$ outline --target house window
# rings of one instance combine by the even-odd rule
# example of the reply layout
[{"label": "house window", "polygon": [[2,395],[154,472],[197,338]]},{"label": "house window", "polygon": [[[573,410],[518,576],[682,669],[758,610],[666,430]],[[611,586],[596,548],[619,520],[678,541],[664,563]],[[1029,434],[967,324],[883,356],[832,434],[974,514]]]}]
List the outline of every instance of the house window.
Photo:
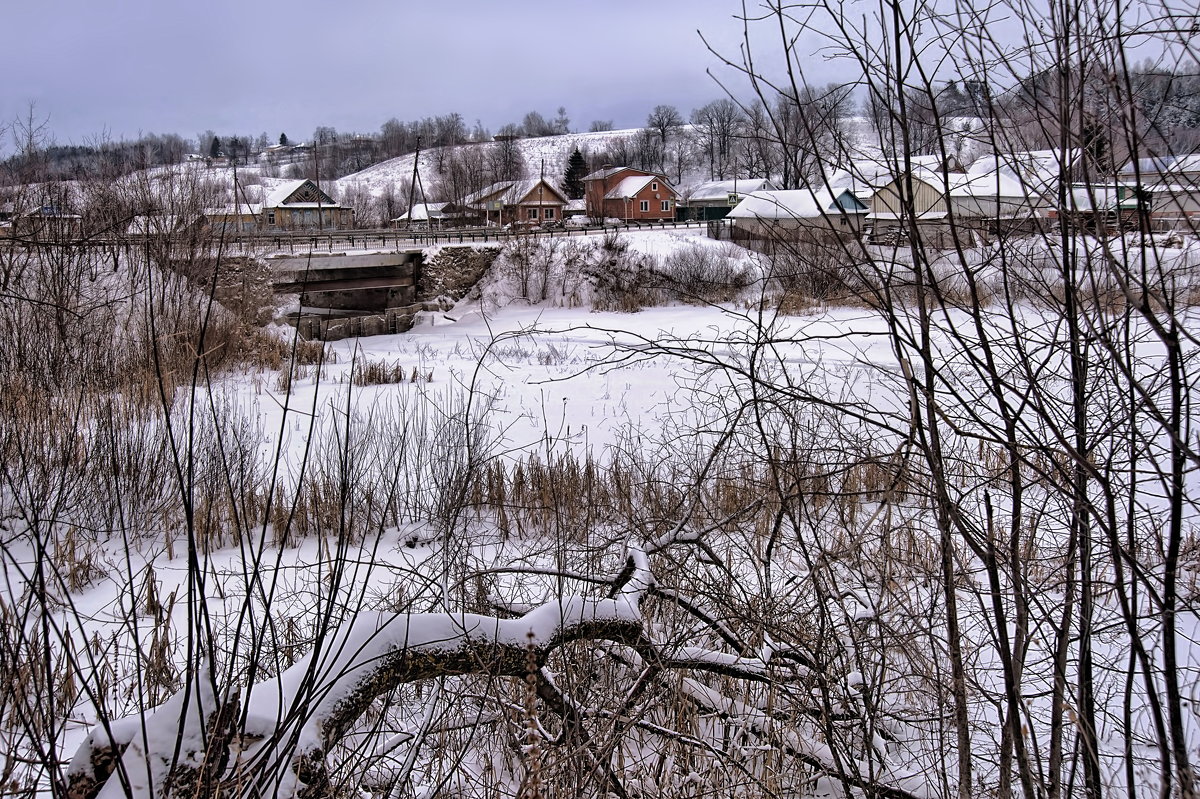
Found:
[{"label": "house window", "polygon": [[294,226],[299,226],[301,217],[299,211],[291,211],[291,221]]},{"label": "house window", "polygon": [[312,211],[304,211],[304,217],[305,225],[311,227],[314,222],[314,215]]},{"label": "house window", "polygon": [[546,208],[545,211],[544,218],[547,220],[551,220],[555,218],[555,208]]},{"label": "house window", "polygon": [[276,225],[276,217],[274,211],[270,211],[268,214],[268,224],[272,226]]},{"label": "house window", "polygon": [[649,200],[644,200],[640,202],[640,208],[641,212],[649,212]]},{"label": "house window", "polygon": [[651,191],[657,192],[659,187],[657,182],[652,182],[651,185]]},{"label": "house window", "polygon": [[528,209],[528,220],[538,220],[539,216],[538,208],[534,207]]},{"label": "house window", "polygon": [[661,211],[666,212],[670,211],[670,201],[661,201]]}]

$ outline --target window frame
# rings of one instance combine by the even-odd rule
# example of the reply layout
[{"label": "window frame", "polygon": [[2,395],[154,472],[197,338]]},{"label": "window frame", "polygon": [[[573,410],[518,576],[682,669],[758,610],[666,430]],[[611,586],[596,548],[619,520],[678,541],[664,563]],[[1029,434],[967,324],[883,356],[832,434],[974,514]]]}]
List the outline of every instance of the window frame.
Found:
[{"label": "window frame", "polygon": [[645,213],[649,213],[649,200],[640,200],[640,212]]}]

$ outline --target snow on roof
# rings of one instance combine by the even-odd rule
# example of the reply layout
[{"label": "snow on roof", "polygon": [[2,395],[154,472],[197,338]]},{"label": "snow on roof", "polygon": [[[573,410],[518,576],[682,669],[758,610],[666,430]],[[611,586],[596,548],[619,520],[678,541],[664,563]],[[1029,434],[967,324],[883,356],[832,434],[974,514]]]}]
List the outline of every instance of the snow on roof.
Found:
[{"label": "snow on roof", "polygon": [[597,170],[584,176],[583,180],[586,181],[604,179],[625,170],[630,170],[640,172],[644,172],[644,170],[638,170],[634,168],[625,166],[614,166]]},{"label": "snow on roof", "polygon": [[1189,154],[1160,156],[1140,159],[1128,162],[1119,172],[1124,175],[1132,175],[1141,173],[1174,174],[1181,174],[1195,172],[1200,172],[1200,153],[1191,153]]},{"label": "snow on roof", "polygon": [[261,213],[264,204],[259,203],[247,203],[249,204],[227,205],[222,207],[206,209],[204,215],[213,216],[217,216],[241,214],[247,214],[256,215]]},{"label": "snow on roof", "polygon": [[407,212],[392,220],[394,222],[413,221],[417,222],[444,218],[443,210],[448,203],[443,202],[441,203],[420,203],[416,204]]},{"label": "snow on roof", "polygon": [[1001,153],[981,157],[971,164],[967,171],[970,176],[998,172],[1003,172],[1035,190],[1042,191],[1056,182],[1062,167],[1069,167],[1078,160],[1081,152],[1077,149],[1068,150],[1065,154],[1056,149],[1007,153]]},{"label": "snow on roof", "polygon": [[296,191],[306,181],[302,180],[291,180],[277,185],[267,194],[264,204],[270,207],[276,207],[283,204],[287,197]]},{"label": "snow on roof", "polygon": [[694,187],[687,196],[689,202],[725,202],[730,194],[744,195],[759,191],[768,191],[777,189],[768,178],[747,178],[745,179],[712,181],[700,184]]},{"label": "snow on roof", "polygon": [[565,203],[568,198],[548,179],[533,178],[533,179],[501,181],[493,184],[469,195],[463,201],[464,206],[478,205],[490,199],[501,199],[507,204],[516,204],[534,192],[539,184],[544,184],[550,197],[543,195],[541,201],[545,204],[556,204]]},{"label": "snow on roof", "polygon": [[849,167],[835,172],[829,179],[829,189],[848,189],[861,199],[866,200],[878,190],[893,181],[895,172],[894,165],[881,160],[869,159],[861,159],[852,162]]},{"label": "snow on roof", "polygon": [[131,221],[127,231],[128,235],[147,235],[174,232],[196,220],[195,215],[167,214],[136,215]]},{"label": "snow on roof", "polygon": [[919,155],[909,156],[908,163],[914,166],[922,167],[930,169],[939,169],[945,160],[940,155],[934,154],[927,154],[925,155]]},{"label": "snow on roof", "polygon": [[668,183],[657,175],[643,175],[623,178],[605,194],[604,199],[625,199],[634,197],[651,182],[661,183],[666,190],[675,193]]},{"label": "snow on roof", "polygon": [[965,174],[947,174],[946,179],[950,196],[957,197],[995,198],[999,197],[1018,198],[1027,198],[1029,193],[1024,185],[1012,176],[1001,171],[989,172],[991,173]]},{"label": "snow on roof", "polygon": [[759,219],[812,219],[829,214],[852,213],[863,213],[867,209],[851,195],[846,200],[847,190],[816,190],[800,189],[796,190],[769,190],[754,192],[743,198],[729,214],[728,218]]},{"label": "snow on roof", "polygon": [[314,201],[286,203],[286,200],[307,182],[316,188],[328,199],[329,195],[319,188],[315,182],[307,179],[285,181],[277,185],[265,196],[263,205],[268,208],[276,208],[284,205],[301,208],[315,208],[319,206],[325,208],[339,207],[339,204],[330,199],[319,203]]}]

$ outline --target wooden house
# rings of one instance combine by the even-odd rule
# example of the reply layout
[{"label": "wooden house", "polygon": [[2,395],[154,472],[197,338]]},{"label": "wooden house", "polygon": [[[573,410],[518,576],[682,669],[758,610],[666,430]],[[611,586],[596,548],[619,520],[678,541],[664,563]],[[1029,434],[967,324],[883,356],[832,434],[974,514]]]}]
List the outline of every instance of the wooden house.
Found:
[{"label": "wooden house", "polygon": [[58,204],[45,204],[24,212],[16,212],[12,218],[12,231],[14,237],[38,241],[57,241],[79,239],[83,233],[83,217]]},{"label": "wooden house", "polygon": [[262,228],[268,231],[332,231],[352,229],[354,225],[354,210],[336,202],[311,179],[289,181],[279,185],[268,193],[262,204]]},{"label": "wooden house", "polygon": [[228,234],[253,233],[261,230],[262,210],[262,203],[242,203],[208,209],[204,212],[204,216],[210,226],[215,232]]},{"label": "wooden house", "polygon": [[493,184],[464,198],[462,205],[484,216],[487,223],[529,225],[555,225],[562,222],[564,208],[569,202],[569,198],[551,182],[543,178],[536,179],[501,181]]}]

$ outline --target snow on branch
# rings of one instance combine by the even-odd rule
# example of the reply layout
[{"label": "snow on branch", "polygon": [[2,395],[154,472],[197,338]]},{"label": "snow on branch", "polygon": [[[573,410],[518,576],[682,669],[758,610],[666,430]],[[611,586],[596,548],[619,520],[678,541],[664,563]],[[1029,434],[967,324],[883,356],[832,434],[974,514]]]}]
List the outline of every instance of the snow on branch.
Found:
[{"label": "snow on branch", "polygon": [[[275,774],[268,785],[256,785],[256,793],[268,787],[274,796],[322,796],[328,791],[324,755],[350,728],[376,697],[407,682],[434,677],[474,674],[526,676],[531,652],[539,667],[554,649],[574,640],[607,640],[642,649],[645,645],[640,603],[654,582],[645,553],[634,549],[628,556],[621,587],[614,598],[594,599],[576,596],[558,597],[513,620],[466,613],[361,613],[287,670],[250,688],[245,695],[240,735],[216,734],[229,710],[215,699],[208,680],[198,678],[160,707],[94,730],[74,756],[68,769],[67,795],[72,799],[91,799],[122,796],[138,799],[171,796],[173,786],[195,785],[197,775],[229,761],[231,738],[247,745],[225,770],[223,780],[253,781],[258,773]],[[274,768],[282,760],[290,761],[290,769]]]}]

